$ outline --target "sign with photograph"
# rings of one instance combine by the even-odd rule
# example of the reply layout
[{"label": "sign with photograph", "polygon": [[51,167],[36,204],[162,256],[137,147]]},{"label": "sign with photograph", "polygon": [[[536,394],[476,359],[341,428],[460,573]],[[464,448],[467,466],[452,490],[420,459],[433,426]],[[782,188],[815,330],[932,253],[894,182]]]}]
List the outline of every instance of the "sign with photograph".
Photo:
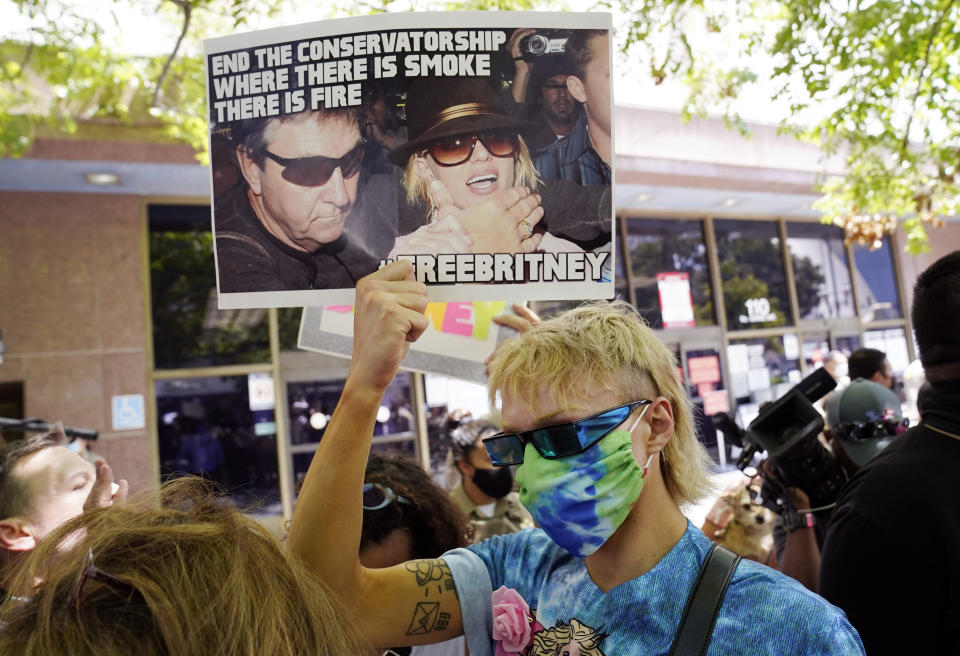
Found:
[{"label": "sign with photograph", "polygon": [[357,280],[396,258],[410,260],[431,301],[468,301],[609,298],[614,294],[613,161],[610,14],[595,13],[491,12],[391,13],[327,21],[222,37],[205,41],[212,181],[212,220],[220,308],[351,305]]}]

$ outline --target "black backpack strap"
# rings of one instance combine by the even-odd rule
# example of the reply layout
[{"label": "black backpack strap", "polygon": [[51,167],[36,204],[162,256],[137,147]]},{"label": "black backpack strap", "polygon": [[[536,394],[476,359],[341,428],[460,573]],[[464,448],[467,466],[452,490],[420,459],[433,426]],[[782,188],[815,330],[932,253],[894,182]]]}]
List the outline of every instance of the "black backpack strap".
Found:
[{"label": "black backpack strap", "polygon": [[710,643],[711,634],[725,594],[741,556],[721,546],[714,544],[705,559],[693,588],[688,599],[670,651],[668,656],[704,656]]}]

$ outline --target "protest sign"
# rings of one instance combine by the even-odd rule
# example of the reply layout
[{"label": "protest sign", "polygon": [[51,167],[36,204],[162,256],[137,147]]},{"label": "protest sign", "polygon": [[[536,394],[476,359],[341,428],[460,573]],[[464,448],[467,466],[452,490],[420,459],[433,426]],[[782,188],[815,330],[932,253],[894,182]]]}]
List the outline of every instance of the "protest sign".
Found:
[{"label": "protest sign", "polygon": [[[401,364],[401,369],[437,374],[482,383],[486,382],[484,362],[500,341],[516,334],[514,330],[502,327],[492,321],[495,315],[512,312],[504,301],[465,303],[430,303],[425,314],[430,321],[427,330],[411,347]],[[305,307],[302,315],[298,348],[351,358],[353,342],[353,306]]]},{"label": "protest sign", "polygon": [[[355,282],[393,259],[409,259],[432,301],[611,298],[613,294],[612,111],[609,71],[611,17],[606,13],[448,12],[385,14],[278,28],[208,40],[204,43],[211,142],[212,217],[220,308],[343,305],[353,303]],[[561,98],[544,108],[548,90]],[[564,126],[569,135],[558,141],[555,127]]]}]

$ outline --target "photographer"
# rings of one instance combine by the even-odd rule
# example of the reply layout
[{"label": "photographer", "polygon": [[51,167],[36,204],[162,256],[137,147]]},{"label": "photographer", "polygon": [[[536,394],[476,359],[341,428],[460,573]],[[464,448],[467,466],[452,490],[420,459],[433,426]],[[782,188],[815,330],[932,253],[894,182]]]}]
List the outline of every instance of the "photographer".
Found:
[{"label": "photographer", "polygon": [[572,97],[567,87],[567,79],[574,71],[569,59],[561,53],[546,52],[536,49],[537,54],[531,54],[530,50],[537,46],[545,48],[558,43],[566,44],[566,37],[551,41],[548,36],[531,29],[519,29],[514,32],[505,47],[513,62],[514,72],[509,94],[505,94],[504,99],[512,115],[532,122],[533,126],[523,131],[523,136],[534,157],[558,140],[570,134],[583,106]]},{"label": "photographer", "polygon": [[[848,478],[858,471],[883,450],[895,437],[906,429],[898,399],[889,389],[871,381],[857,379],[844,389],[833,394],[827,404],[827,427],[824,434],[830,446],[835,460]],[[778,569],[799,581],[814,592],[818,591],[820,552],[833,502],[818,515],[801,481],[785,480],[780,483],[785,487],[790,501],[774,526],[774,537],[777,551]],[[769,477],[773,468],[765,462],[764,474]]]}]

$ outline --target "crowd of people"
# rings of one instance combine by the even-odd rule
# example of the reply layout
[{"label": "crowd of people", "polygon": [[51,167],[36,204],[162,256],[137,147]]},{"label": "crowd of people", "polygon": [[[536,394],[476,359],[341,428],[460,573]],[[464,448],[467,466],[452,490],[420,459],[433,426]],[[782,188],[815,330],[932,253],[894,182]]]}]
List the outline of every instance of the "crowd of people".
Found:
[{"label": "crowd of people", "polygon": [[[364,654],[389,656],[682,654],[693,641],[703,654],[838,655],[960,654],[960,331],[960,250],[942,258],[917,278],[911,318],[926,381],[919,398],[920,422],[908,428],[885,353],[872,349],[829,354],[823,367],[842,383],[821,406],[826,417],[823,446],[843,478],[834,501],[816,508],[811,490],[780,480],[787,497],[774,526],[775,555],[765,565],[718,548],[683,512],[712,494],[711,466],[673,353],[631,307],[623,302],[585,304],[543,322],[530,312],[504,320],[519,333],[501,343],[487,363],[491,404],[500,416],[451,422],[449,437],[457,484],[445,491],[413,459],[369,452],[379,408],[409,346],[427,329],[427,295],[407,260],[378,265],[397,254],[563,252],[609,247],[611,235],[611,130],[609,32],[575,29],[565,38],[564,55],[531,62],[521,49],[529,30],[515,30],[503,48],[514,71],[505,91],[475,77],[417,80],[404,89],[405,125],[381,86],[369,87],[363,107],[316,110],[275,118],[245,120],[226,127],[217,142],[237,174],[220,172],[215,212],[220,291],[239,292],[356,287],[353,355],[342,393],[302,485],[289,530],[283,541],[227,502],[208,479],[184,476],[131,499],[109,465],[59,431],[9,442],[0,451],[0,654]],[[221,466],[196,439],[176,453],[206,471]],[[777,480],[769,461],[758,475]]]},{"label": "crowd of people", "polygon": [[[626,303],[595,302],[546,320],[512,318],[522,332],[499,346],[488,363],[490,399],[500,398],[501,424],[470,419],[456,423],[450,437],[461,484],[449,495],[413,460],[369,453],[377,409],[410,343],[427,328],[425,286],[411,278],[410,263],[398,261],[359,281],[353,357],[343,393],[305,479],[285,543],[228,503],[202,478],[180,478],[132,501],[106,462],[84,460],[59,432],[12,441],[0,451],[0,649],[5,654],[111,653],[126,654],[370,653],[392,655],[665,653],[689,639],[687,616],[712,608],[703,653],[717,654],[950,654],[960,649],[959,486],[955,474],[960,458],[960,330],[942,317],[960,315],[960,250],[932,264],[917,280],[911,318],[927,380],[920,424],[907,429],[889,385],[886,359],[871,353],[850,356],[852,381],[827,402],[827,432],[834,456],[848,474],[820,545],[806,521],[785,527],[784,571],[802,560],[797,579],[750,560],[727,562],[726,587],[704,600],[688,601],[715,553],[708,538],[683,515],[682,507],[709,494],[709,466],[672,353]],[[875,364],[859,372],[860,355]]]}]

